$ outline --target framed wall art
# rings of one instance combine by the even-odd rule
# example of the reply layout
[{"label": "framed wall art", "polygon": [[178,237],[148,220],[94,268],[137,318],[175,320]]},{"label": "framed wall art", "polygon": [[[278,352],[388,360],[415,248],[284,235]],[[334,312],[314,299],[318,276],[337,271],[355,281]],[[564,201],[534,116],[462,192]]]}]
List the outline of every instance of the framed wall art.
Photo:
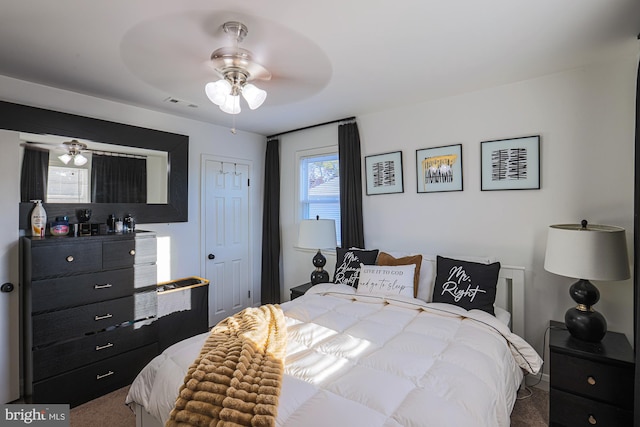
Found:
[{"label": "framed wall art", "polygon": [[395,193],[403,193],[402,151],[388,153],[368,156],[365,157],[366,185],[366,191],[367,195],[371,195]]},{"label": "framed wall art", "polygon": [[416,150],[417,193],[459,191],[463,191],[462,156],[462,144],[422,149]]},{"label": "framed wall art", "polygon": [[481,191],[500,190],[540,189],[540,135],[509,139],[486,141],[481,142]]}]

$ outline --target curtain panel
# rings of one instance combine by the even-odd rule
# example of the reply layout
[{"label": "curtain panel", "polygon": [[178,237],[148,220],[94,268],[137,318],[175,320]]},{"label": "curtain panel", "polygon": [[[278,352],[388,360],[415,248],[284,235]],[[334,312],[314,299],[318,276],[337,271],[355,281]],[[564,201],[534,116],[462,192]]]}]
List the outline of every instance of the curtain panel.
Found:
[{"label": "curtain panel", "polygon": [[34,200],[41,200],[46,203],[49,156],[49,152],[45,150],[38,150],[25,147],[23,157],[21,176],[21,202],[27,202]]},{"label": "curtain panel", "polygon": [[261,304],[276,304],[281,302],[280,263],[281,242],[280,233],[280,176],[279,143],[278,139],[267,140],[265,164],[263,221],[262,246],[261,291]]},{"label": "curtain panel", "polygon": [[359,133],[356,122],[339,125],[338,130],[339,161],[340,179],[340,204],[341,226],[341,247],[346,248],[354,247],[365,248],[363,225],[362,190],[361,151]]},{"label": "curtain panel", "polygon": [[95,203],[147,203],[147,178],[146,159],[114,156],[96,154],[92,154],[91,179],[91,200]]}]

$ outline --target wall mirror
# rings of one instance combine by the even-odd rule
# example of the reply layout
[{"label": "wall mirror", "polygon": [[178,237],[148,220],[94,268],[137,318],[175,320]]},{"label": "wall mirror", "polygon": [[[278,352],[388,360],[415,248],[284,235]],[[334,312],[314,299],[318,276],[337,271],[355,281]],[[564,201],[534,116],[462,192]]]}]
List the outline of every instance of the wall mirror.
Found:
[{"label": "wall mirror", "polygon": [[[24,150],[44,152],[48,158],[46,172],[43,185],[46,190],[44,196],[29,196],[27,191],[21,191],[21,202],[29,202],[34,198],[40,198],[46,203],[131,203],[166,204],[168,197],[168,153],[164,151],[117,145],[54,135],[33,134],[20,132],[20,154],[21,166],[25,156]],[[28,168],[21,167],[21,176],[29,173]],[[30,181],[23,176],[21,180],[21,186]]]},{"label": "wall mirror", "polygon": [[[188,136],[65,113],[0,101],[0,128],[30,135],[39,135],[43,138],[54,138],[58,141],[70,138],[93,143],[108,144],[108,149],[114,151],[127,151],[134,148],[162,152],[166,158],[166,201],[156,203],[153,199],[144,203],[99,203],[91,202],[65,203],[55,203],[45,202],[45,208],[50,219],[56,216],[68,215],[71,222],[77,222],[76,213],[82,209],[92,209],[91,222],[104,223],[110,214],[122,215],[131,214],[138,224],[173,222],[186,222],[188,218]],[[28,218],[33,205],[29,202],[20,202],[20,229],[29,229]],[[16,144],[23,143],[17,139]]]}]

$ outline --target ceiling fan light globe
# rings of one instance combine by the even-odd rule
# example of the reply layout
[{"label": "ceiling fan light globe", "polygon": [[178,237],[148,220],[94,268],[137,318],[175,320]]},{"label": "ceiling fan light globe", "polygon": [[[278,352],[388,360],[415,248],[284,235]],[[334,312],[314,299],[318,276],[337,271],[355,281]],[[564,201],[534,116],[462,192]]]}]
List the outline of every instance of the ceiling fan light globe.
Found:
[{"label": "ceiling fan light globe", "polygon": [[265,90],[260,89],[254,85],[250,83],[243,85],[242,94],[244,98],[249,105],[250,109],[254,110],[258,108],[263,104],[266,99],[267,93]]},{"label": "ceiling fan light globe", "polygon": [[66,153],[59,156],[58,155],[58,159],[64,163],[64,164],[68,164],[72,158],[73,157]]},{"label": "ceiling fan light globe", "polygon": [[206,84],[205,88],[205,92],[210,101],[216,105],[220,106],[224,104],[227,97],[231,91],[231,85],[227,80],[222,79],[215,82],[210,82]]},{"label": "ceiling fan light globe", "polygon": [[74,165],[78,166],[82,166],[86,164],[88,160],[86,157],[81,154],[78,154],[74,156]]},{"label": "ceiling fan light globe", "polygon": [[241,112],[240,101],[240,97],[237,95],[230,95],[227,96],[224,104],[220,105],[220,109],[224,112],[230,114],[238,114]]}]

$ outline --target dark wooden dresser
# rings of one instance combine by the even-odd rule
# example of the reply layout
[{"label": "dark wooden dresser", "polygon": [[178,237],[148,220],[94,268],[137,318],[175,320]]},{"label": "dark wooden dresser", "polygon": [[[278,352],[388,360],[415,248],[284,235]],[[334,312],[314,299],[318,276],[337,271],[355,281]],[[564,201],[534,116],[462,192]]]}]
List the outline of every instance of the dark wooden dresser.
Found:
[{"label": "dark wooden dresser", "polygon": [[156,236],[151,231],[122,234],[75,237],[22,237],[22,268],[24,339],[24,371],[26,400],[36,403],[66,403],[75,406],[129,384],[137,374],[158,352],[156,275]]},{"label": "dark wooden dresser", "polygon": [[634,380],[634,353],[630,344],[624,334],[609,331],[600,343],[590,343],[574,339],[564,327],[563,323],[552,321],[550,335],[550,377],[549,418],[550,426],[562,426],[566,427],[591,425],[623,427],[633,425]]}]

